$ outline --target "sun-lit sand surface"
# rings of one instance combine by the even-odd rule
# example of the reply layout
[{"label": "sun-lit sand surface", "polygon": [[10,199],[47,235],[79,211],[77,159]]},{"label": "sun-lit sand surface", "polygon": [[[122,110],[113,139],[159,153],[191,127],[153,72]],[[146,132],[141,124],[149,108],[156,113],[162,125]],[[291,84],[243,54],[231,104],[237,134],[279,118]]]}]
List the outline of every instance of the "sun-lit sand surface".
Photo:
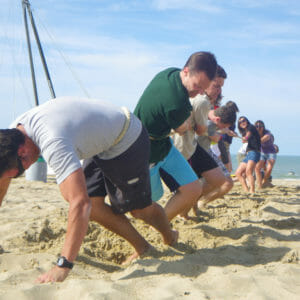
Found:
[{"label": "sun-lit sand surface", "polygon": [[[236,184],[232,191],[222,199],[213,202],[197,216],[187,221],[176,218],[171,225],[180,232],[178,244],[173,248],[164,246],[159,234],[140,221],[133,220],[133,224],[157,250],[154,256],[136,260],[130,266],[124,267],[120,265],[133,251],[128,243],[95,223],[90,223],[88,233],[82,246],[74,268],[67,279],[62,283],[37,285],[33,282],[37,276],[51,267],[59,254],[64,239],[68,206],[61,196],[58,187],[53,181],[47,183],[27,181],[22,178],[14,180],[0,210],[0,299],[44,299],[152,299],[290,299],[299,299],[300,291],[300,266],[299,262],[300,244],[300,181],[274,180],[275,187],[262,190],[252,196],[242,193],[240,185]],[[163,205],[170,195],[166,193],[164,198],[159,202]]]}]

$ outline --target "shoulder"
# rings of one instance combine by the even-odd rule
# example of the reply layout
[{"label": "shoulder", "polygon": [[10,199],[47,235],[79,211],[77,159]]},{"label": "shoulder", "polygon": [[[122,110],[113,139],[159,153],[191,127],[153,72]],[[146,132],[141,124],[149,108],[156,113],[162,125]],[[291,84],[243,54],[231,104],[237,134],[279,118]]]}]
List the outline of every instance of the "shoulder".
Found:
[{"label": "shoulder", "polygon": [[200,95],[200,94],[193,98],[190,98],[190,101],[193,107],[198,107],[202,106],[206,107],[210,107],[210,103],[209,99],[207,95]]}]

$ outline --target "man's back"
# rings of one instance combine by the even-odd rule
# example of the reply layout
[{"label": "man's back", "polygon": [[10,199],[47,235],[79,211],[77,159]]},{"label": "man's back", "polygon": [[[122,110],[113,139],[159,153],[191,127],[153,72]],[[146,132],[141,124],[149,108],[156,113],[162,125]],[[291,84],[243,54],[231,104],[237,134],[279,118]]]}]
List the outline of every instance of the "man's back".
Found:
[{"label": "man's back", "polygon": [[130,146],[136,140],[138,132],[141,132],[141,124],[135,117],[125,139],[112,149],[113,145],[123,128],[126,118],[121,109],[106,103],[99,100],[66,97],[55,99],[47,102],[27,112],[21,116],[14,122],[13,127],[19,123],[23,125],[28,135],[40,149],[43,156],[54,170],[58,177],[58,181],[60,181],[73,170],[80,166],[79,159],[89,158],[100,153],[106,158],[117,156]]},{"label": "man's back", "polygon": [[157,162],[163,159],[167,154],[171,146],[168,136],[171,129],[179,127],[189,116],[192,109],[187,91],[182,84],[179,74],[180,70],[176,68],[169,68],[157,74],[147,87],[140,99],[135,109],[134,113],[142,122],[148,131],[151,138],[151,153],[150,162]]}]

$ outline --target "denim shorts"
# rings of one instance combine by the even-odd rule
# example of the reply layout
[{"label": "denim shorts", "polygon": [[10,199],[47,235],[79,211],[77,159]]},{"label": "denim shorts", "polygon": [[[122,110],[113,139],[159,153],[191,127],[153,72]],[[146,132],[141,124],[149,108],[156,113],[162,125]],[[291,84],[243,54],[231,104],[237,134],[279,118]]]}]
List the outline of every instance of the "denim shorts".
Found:
[{"label": "denim shorts", "polygon": [[179,151],[172,145],[172,146],[168,154],[164,159],[164,160],[159,162],[150,168],[150,176],[152,197],[152,201],[158,201],[162,197],[163,193],[163,188],[160,176],[160,169],[164,170],[168,175],[169,179],[173,178],[172,179],[173,183],[174,181],[178,187],[188,184],[197,180],[198,178],[192,168],[187,161]]},{"label": "denim shorts", "polygon": [[261,153],[257,151],[251,151],[247,152],[245,159],[244,158],[243,162],[246,163],[250,160],[254,161],[256,164],[260,159]]},{"label": "denim shorts", "polygon": [[272,160],[276,161],[277,155],[276,153],[261,153],[260,160],[265,161]]}]

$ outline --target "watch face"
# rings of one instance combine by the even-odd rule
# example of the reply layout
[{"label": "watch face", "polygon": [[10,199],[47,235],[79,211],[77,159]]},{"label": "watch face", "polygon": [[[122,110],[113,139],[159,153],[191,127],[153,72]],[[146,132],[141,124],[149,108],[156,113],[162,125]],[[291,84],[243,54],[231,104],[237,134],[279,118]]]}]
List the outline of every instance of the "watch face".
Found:
[{"label": "watch face", "polygon": [[66,258],[62,256],[63,257],[59,257],[56,264],[59,267],[72,269],[73,267],[73,263],[69,262]]},{"label": "watch face", "polygon": [[58,266],[62,266],[64,263],[64,259],[63,258],[59,258],[58,262],[57,263]]}]

